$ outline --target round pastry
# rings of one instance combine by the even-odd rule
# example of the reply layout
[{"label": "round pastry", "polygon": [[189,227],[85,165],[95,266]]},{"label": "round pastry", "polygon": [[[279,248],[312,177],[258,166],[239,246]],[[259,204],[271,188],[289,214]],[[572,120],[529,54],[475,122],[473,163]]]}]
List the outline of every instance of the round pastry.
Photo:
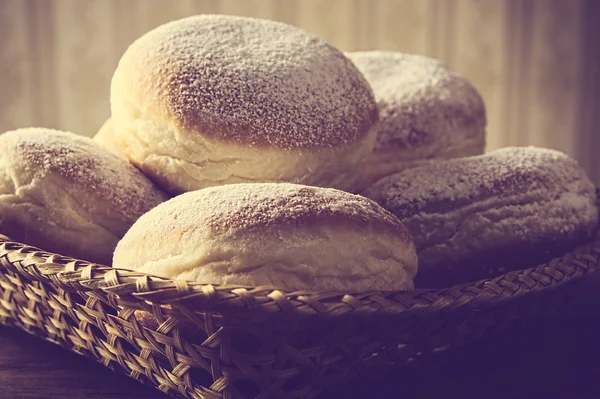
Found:
[{"label": "round pastry", "polygon": [[163,25],[142,36],[129,47],[121,59],[111,82],[111,109],[116,141],[129,159],[161,186],[174,194],[217,185],[251,182],[289,182],[349,189],[356,179],[358,166],[373,149],[376,138],[377,107],[371,88],[359,71],[342,53],[318,37],[286,24],[266,20],[224,15],[203,15],[186,18]]},{"label": "round pastry", "polygon": [[363,188],[383,177],[418,164],[423,160],[451,158],[483,154],[485,145],[486,114],[483,100],[477,91],[469,82],[434,59],[418,55],[381,51],[347,53],[347,55],[362,72],[372,86],[378,104],[380,116],[379,132],[375,149],[364,166],[362,182],[358,185],[358,189]]},{"label": "round pastry", "polygon": [[536,266],[591,240],[598,223],[598,210],[595,205],[595,189],[580,166],[565,154],[553,150],[530,147],[500,149],[485,155],[444,161],[409,169],[381,180],[365,191],[364,194],[395,214],[406,225],[414,240],[419,258],[419,272],[415,281],[416,287],[441,287],[500,274],[510,270]]},{"label": "round pastry", "polygon": [[101,127],[97,133],[93,138],[93,140],[114,154],[122,158],[127,159],[116,142],[114,138],[114,134],[111,120],[109,117]]},{"label": "round pastry", "polygon": [[51,252],[99,263],[109,264],[112,253],[119,240],[138,217],[166,199],[165,195],[128,162],[110,153],[89,138],[70,133],[41,128],[29,128],[11,131],[0,135],[0,231],[14,240],[38,247]]},{"label": "round pastry", "polygon": [[412,281],[417,269],[417,260],[412,241],[404,226],[399,220],[372,201],[362,197],[334,189],[312,187],[286,183],[255,183],[217,186],[183,194],[160,205],[140,218],[120,241],[114,253],[113,265],[167,278],[197,281],[205,283],[250,286],[271,286],[287,290],[332,291],[401,290],[413,288]]}]

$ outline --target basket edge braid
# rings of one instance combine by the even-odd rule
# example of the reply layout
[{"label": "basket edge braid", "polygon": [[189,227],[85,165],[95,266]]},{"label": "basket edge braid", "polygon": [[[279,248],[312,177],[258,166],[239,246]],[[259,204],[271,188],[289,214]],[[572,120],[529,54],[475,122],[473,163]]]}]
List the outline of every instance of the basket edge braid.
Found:
[{"label": "basket edge braid", "polygon": [[600,232],[594,241],[547,263],[533,268],[510,272],[492,279],[463,284],[444,289],[391,292],[368,292],[355,294],[335,292],[316,293],[304,292],[286,292],[270,287],[221,286],[161,278],[134,271],[109,267],[45,252],[33,247],[12,241],[7,237],[0,234],[0,257],[6,257],[12,268],[29,280],[49,283],[69,291],[103,291],[110,296],[118,296],[121,305],[133,308],[141,308],[140,304],[175,305],[169,306],[175,315],[182,306],[189,312],[214,312],[254,318],[281,316],[295,317],[304,316],[341,316],[345,315],[366,316],[371,315],[400,316],[468,306],[474,307],[525,295],[529,293],[563,285],[599,268],[600,258]]}]

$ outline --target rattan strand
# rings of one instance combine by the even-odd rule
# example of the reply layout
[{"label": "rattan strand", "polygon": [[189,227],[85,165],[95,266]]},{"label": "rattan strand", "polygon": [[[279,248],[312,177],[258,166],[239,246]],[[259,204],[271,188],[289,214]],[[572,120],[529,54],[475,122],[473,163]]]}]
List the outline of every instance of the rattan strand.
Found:
[{"label": "rattan strand", "polygon": [[[563,302],[555,288],[564,286],[597,269],[600,262],[600,236],[592,243],[537,268],[508,273],[491,280],[465,284],[446,289],[388,293],[376,292],[362,294],[283,292],[265,287],[225,287],[157,278],[126,270],[114,269],[43,252],[0,236],[0,323],[18,328],[100,362],[111,369],[121,372],[172,395],[187,398],[234,398],[255,397],[294,398],[313,397],[327,387],[344,385],[354,379],[383,374],[425,355],[476,339],[492,329],[498,331]],[[153,313],[159,325],[155,331],[142,326],[135,317],[134,309]],[[318,322],[310,323],[311,318],[319,318]]]}]

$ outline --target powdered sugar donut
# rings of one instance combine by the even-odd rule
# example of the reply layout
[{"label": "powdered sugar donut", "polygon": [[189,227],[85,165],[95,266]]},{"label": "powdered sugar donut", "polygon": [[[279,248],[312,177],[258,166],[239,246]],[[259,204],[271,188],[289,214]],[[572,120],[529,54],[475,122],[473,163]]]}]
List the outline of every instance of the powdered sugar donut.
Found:
[{"label": "powdered sugar donut", "polygon": [[126,159],[120,148],[116,142],[114,137],[114,133],[111,119],[109,117],[101,127],[97,133],[93,138],[93,140],[114,154],[122,158]]},{"label": "powdered sugar donut", "polygon": [[222,15],[202,15],[186,18],[163,25],[147,33],[131,45],[121,59],[112,81],[111,96],[112,119],[116,141],[130,160],[159,184],[172,192],[177,193],[223,184],[251,182],[289,182],[349,189],[356,178],[356,168],[372,150],[376,137],[377,108],[371,88],[356,67],[339,51],[318,37],[286,24],[259,19]]},{"label": "powdered sugar donut", "polygon": [[217,284],[230,284],[252,286],[272,286],[288,290],[331,291],[399,290],[412,288],[412,281],[417,269],[417,261],[412,240],[405,227],[398,219],[372,201],[360,196],[337,190],[284,183],[256,183],[252,184],[235,184],[208,188],[180,195],[160,205],[140,218],[119,243],[114,253],[113,266],[129,268],[158,276]]},{"label": "powdered sugar donut", "polygon": [[383,51],[346,53],[371,84],[378,104],[380,116],[379,132],[375,149],[365,164],[364,176],[359,188],[365,187],[382,177],[420,163],[425,160],[450,158],[483,154],[485,144],[486,115],[483,100],[475,88],[465,79],[436,60],[425,56]]},{"label": "powdered sugar donut", "polygon": [[28,128],[8,132],[0,135],[0,231],[14,240],[64,255],[100,263],[110,264],[112,253],[118,241],[138,217],[166,199],[165,195],[128,162],[107,151],[91,139],[71,133],[41,128]]},{"label": "powdered sugar donut", "polygon": [[419,257],[419,274],[416,279],[417,286],[437,287],[491,276],[510,269],[535,266],[590,240],[598,222],[598,210],[595,204],[595,188],[579,165],[565,154],[553,150],[530,147],[500,149],[485,155],[437,162],[409,169],[383,179],[365,191],[364,195],[374,200],[400,218],[406,225],[414,239]]}]

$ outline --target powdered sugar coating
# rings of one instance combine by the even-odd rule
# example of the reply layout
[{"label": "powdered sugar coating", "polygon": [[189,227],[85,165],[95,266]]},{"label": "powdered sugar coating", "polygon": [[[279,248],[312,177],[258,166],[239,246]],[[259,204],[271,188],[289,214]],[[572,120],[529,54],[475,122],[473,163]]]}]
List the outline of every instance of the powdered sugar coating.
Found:
[{"label": "powdered sugar coating", "polygon": [[24,128],[5,133],[0,138],[0,147],[5,151],[9,151],[13,161],[22,163],[36,175],[54,173],[71,182],[73,187],[64,188],[69,192],[85,191],[110,204],[113,212],[132,223],[141,215],[166,199],[166,195],[158,189],[132,165],[109,152],[89,138],[67,132],[44,128]]},{"label": "powdered sugar coating", "polygon": [[[552,197],[560,192],[571,191],[594,199],[594,188],[577,162],[561,152],[549,149],[530,147],[508,147],[479,156],[462,158],[430,163],[424,166],[413,168],[380,180],[365,192],[366,196],[382,203],[401,217],[420,212],[429,212],[442,213],[490,198],[543,191]],[[580,215],[569,215],[575,219]]]},{"label": "powdered sugar coating", "polygon": [[535,266],[589,241],[598,226],[598,210],[595,204],[595,187],[575,160],[557,151],[532,147],[502,149],[480,156],[433,162],[384,178],[365,191],[364,195],[374,200],[401,219],[413,237],[419,258],[420,273],[417,277],[421,286],[439,287],[492,276],[508,270]]},{"label": "powdered sugar coating", "polygon": [[414,244],[402,222],[369,199],[341,191],[286,183],[254,183],[225,185],[186,193],[165,202],[141,217],[124,236],[114,251],[113,266],[127,268],[158,276],[205,283],[250,286],[267,286],[285,290],[355,292],[374,290],[404,290],[413,288],[413,280],[418,268]]},{"label": "powdered sugar coating", "polygon": [[379,133],[375,151],[421,150],[419,158],[438,158],[446,152],[456,152],[456,148],[467,147],[463,156],[484,153],[486,116],[483,100],[475,88],[461,76],[447,68],[437,60],[424,56],[385,51],[367,51],[346,53],[371,84],[378,104],[380,116]]},{"label": "powdered sugar coating", "polygon": [[377,119],[377,111],[373,93],[362,75],[343,54],[318,37],[286,24],[250,18],[221,15],[200,15],[168,23],[149,32],[133,43],[122,58],[116,74],[126,73],[131,83],[131,96],[141,99],[141,110],[149,108],[160,109],[186,130],[219,141],[258,147],[273,147],[287,150],[301,148],[329,148],[355,142],[365,136]]},{"label": "powdered sugar coating", "polygon": [[151,231],[153,235],[160,236],[167,234],[174,228],[183,231],[204,229],[211,234],[244,232],[253,231],[259,232],[272,227],[297,227],[301,225],[337,222],[353,224],[357,227],[369,225],[376,225],[392,232],[406,242],[412,242],[405,226],[394,216],[371,200],[363,197],[335,189],[311,187],[287,183],[251,183],[249,184],[236,184],[212,187],[180,195],[162,204],[140,219],[132,228],[141,231]]}]

